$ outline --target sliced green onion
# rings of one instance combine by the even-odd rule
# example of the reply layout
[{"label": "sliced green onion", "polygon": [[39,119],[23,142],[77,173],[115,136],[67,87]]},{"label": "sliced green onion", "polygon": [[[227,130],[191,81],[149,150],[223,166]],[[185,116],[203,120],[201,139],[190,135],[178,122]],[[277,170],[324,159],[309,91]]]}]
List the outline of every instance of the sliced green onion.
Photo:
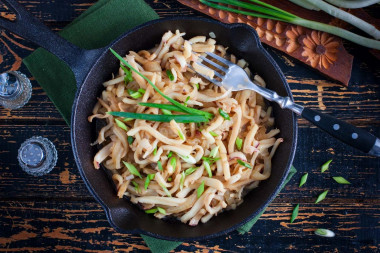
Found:
[{"label": "sliced green onion", "polygon": [[217,146],[213,148],[210,153],[210,157],[215,158],[218,153],[219,146]]},{"label": "sliced green onion", "polygon": [[180,190],[182,190],[184,185],[185,177],[185,172],[184,170],[181,174],[180,185]]},{"label": "sliced green onion", "polygon": [[142,94],[139,92],[135,92],[129,95],[131,96],[131,97],[135,99],[142,97]]},{"label": "sliced green onion", "polygon": [[145,213],[149,214],[153,214],[157,212],[159,210],[156,208],[151,208],[153,209],[145,210]]},{"label": "sliced green onion", "polygon": [[320,194],[315,202],[316,203],[318,203],[325,199],[328,192],[328,190],[325,191]]},{"label": "sliced green onion", "polygon": [[166,215],[166,210],[160,207],[157,207],[157,210],[162,214]]},{"label": "sliced green onion", "polygon": [[167,122],[171,122],[169,121],[174,120],[178,123],[185,123],[202,122],[206,122],[209,120],[205,117],[200,115],[165,115],[145,114],[141,113],[119,112],[107,112],[108,114],[119,117],[123,117],[130,118],[146,120],[150,121]]},{"label": "sliced green onion", "polygon": [[379,0],[356,0],[358,1],[350,0],[324,0],[336,6],[343,8],[353,9],[366,7],[372,5],[373,5],[379,2]]},{"label": "sliced green onion", "polygon": [[150,181],[154,179],[155,175],[156,174],[148,174],[146,178],[144,186],[144,187],[146,191],[150,183]]},{"label": "sliced green onion", "polygon": [[152,83],[150,79],[143,75],[137,70],[134,68],[118,54],[111,48],[109,49],[115,56],[115,57],[119,59],[123,64],[129,68],[148,82],[159,94],[171,103],[181,109],[188,113],[192,114],[201,115],[205,116],[207,119],[211,119],[215,116],[214,115],[208,112],[203,111],[188,107],[187,107],[162,93],[155,84]]},{"label": "sliced green onion", "polygon": [[166,180],[169,182],[173,181],[172,180],[172,177],[170,177]]},{"label": "sliced green onion", "polygon": [[177,162],[175,157],[172,157],[170,160],[170,164],[174,170],[175,170]]},{"label": "sliced green onion", "polygon": [[130,136],[129,137],[128,135],[127,140],[130,145],[134,142],[134,137]]},{"label": "sliced green onion", "polygon": [[220,157],[215,158],[209,157],[202,157],[202,160],[206,161],[211,165],[217,161],[220,160]]},{"label": "sliced green onion", "polygon": [[133,120],[133,118],[123,118],[122,120],[123,122],[127,122]]},{"label": "sliced green onion", "polygon": [[213,137],[217,137],[219,135],[215,133],[216,132],[211,131],[209,132]]},{"label": "sliced green onion", "polygon": [[197,198],[198,198],[203,194],[204,190],[204,182],[203,180],[201,184],[197,189]]},{"label": "sliced green onion", "polygon": [[123,70],[125,74],[125,75],[124,79],[125,83],[126,84],[132,81],[133,80],[132,76],[132,72],[125,67],[126,66],[121,65],[120,66]]},{"label": "sliced green onion", "polygon": [[212,173],[210,165],[208,161],[204,161],[203,163],[205,168],[207,172],[209,177],[211,178],[212,177]]},{"label": "sliced green onion", "polygon": [[200,87],[199,83],[196,83],[195,85],[197,89],[198,91]]},{"label": "sliced green onion", "polygon": [[237,137],[235,142],[236,144],[237,149],[240,150],[241,150],[243,141],[241,138]]},{"label": "sliced green onion", "polygon": [[245,162],[239,159],[237,160],[238,164],[239,164],[246,167],[250,169],[252,169],[252,168],[251,164]]},{"label": "sliced green onion", "polygon": [[170,111],[175,111],[180,112],[187,113],[187,112],[181,109],[174,105],[168,104],[149,103],[145,103],[141,102],[143,103],[139,103],[139,105],[144,106],[155,108],[164,109]]},{"label": "sliced green onion", "polygon": [[306,182],[308,177],[308,173],[305,173],[301,178],[300,182],[299,187],[302,187]]},{"label": "sliced green onion", "polygon": [[230,118],[229,114],[225,112],[220,108],[219,109],[219,114],[226,120],[230,120]]},{"label": "sliced green onion", "polygon": [[134,187],[136,192],[139,193],[140,193],[140,189],[139,184],[134,181],[131,181]]},{"label": "sliced green onion", "polygon": [[195,167],[190,168],[185,170],[185,175],[187,176],[191,174],[198,169]]},{"label": "sliced green onion", "polygon": [[171,70],[166,70],[166,73],[170,81],[174,81],[174,76]]},{"label": "sliced green onion", "polygon": [[178,130],[178,136],[179,136],[181,140],[185,140],[185,138],[182,132],[180,131],[182,130]]},{"label": "sliced green onion", "polygon": [[292,215],[290,220],[290,224],[291,222],[292,224],[297,217],[299,212],[299,204],[297,204],[295,208],[293,210]]},{"label": "sliced green onion", "polygon": [[145,94],[146,90],[141,88],[139,88],[138,91],[139,93],[144,94]]},{"label": "sliced green onion", "polygon": [[185,101],[184,104],[186,106],[187,106],[187,102],[190,100],[190,96],[188,96]]},{"label": "sliced green onion", "polygon": [[333,178],[337,183],[342,184],[351,184],[349,181],[344,178],[339,176],[340,177],[333,177]]},{"label": "sliced green onion", "polygon": [[181,155],[177,153],[177,154],[181,159],[190,164],[195,164],[197,162],[194,157],[190,156],[192,155],[185,156]]},{"label": "sliced green onion", "polygon": [[326,171],[327,169],[328,171],[329,165],[332,161],[333,160],[330,160],[328,161],[321,166],[321,171],[322,173]]},{"label": "sliced green onion", "polygon": [[153,153],[154,157],[157,153],[157,148],[158,147],[154,148]]},{"label": "sliced green onion", "polygon": [[130,172],[132,174],[136,176],[137,176],[142,179],[142,177],[138,170],[137,169],[133,164],[125,162],[124,160],[123,162],[124,164]]},{"label": "sliced green onion", "polygon": [[128,129],[126,125],[121,121],[117,119],[115,119],[116,125],[120,128],[126,131],[128,131]]},{"label": "sliced green onion", "polygon": [[166,109],[161,109],[162,113],[165,115],[172,115],[171,111],[170,111]]},{"label": "sliced green onion", "polygon": [[166,194],[167,196],[172,197],[170,192],[168,190],[165,185],[161,184],[159,184],[162,188]]},{"label": "sliced green onion", "polygon": [[167,156],[167,158],[170,158],[173,154],[172,150],[171,152],[170,150]]},{"label": "sliced green onion", "polygon": [[163,171],[163,169],[161,161],[157,161],[158,169],[161,171]]},{"label": "sliced green onion", "polygon": [[328,237],[334,237],[335,235],[336,234],[332,231],[327,229],[318,229],[314,231],[315,234],[319,236]]}]

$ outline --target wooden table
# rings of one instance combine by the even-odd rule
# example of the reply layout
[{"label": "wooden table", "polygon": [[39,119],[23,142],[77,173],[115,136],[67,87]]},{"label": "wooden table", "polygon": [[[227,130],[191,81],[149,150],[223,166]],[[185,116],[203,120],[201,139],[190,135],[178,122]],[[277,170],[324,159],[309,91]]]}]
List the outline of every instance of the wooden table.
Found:
[{"label": "wooden table", "polygon": [[[73,158],[70,142],[70,130],[44,92],[21,63],[21,59],[37,48],[33,44],[7,31],[0,30],[0,71],[19,70],[27,74],[32,80],[33,94],[29,103],[21,109],[11,111],[0,107],[0,251],[50,251],[54,250],[71,251],[149,251],[148,247],[139,235],[119,234],[110,227],[100,206],[90,195],[80,177]],[[303,120],[299,120],[299,140],[294,165],[299,171],[274,201],[250,232],[244,235],[233,232],[212,240],[181,244],[175,251],[192,252],[217,252],[256,251],[269,252],[299,250],[308,251],[376,252],[380,244],[380,159],[368,156],[342,144]],[[371,55],[367,49],[345,42],[347,50],[355,56],[352,78],[348,88],[343,87],[272,49],[267,49],[283,70],[292,89],[296,102],[313,109],[318,109],[370,131],[379,137],[380,133],[380,62]],[[17,162],[17,151],[22,141],[34,135],[41,135],[53,141],[58,151],[59,157],[56,168],[48,175],[41,177],[31,177],[22,171]],[[56,31],[61,29],[93,4],[96,0],[39,1],[22,0],[22,4],[52,29]],[[202,16],[174,1],[148,0],[149,4],[163,17],[177,15]],[[317,228],[329,228],[337,234],[335,238],[316,237],[313,232]],[[300,213],[294,224],[288,223],[291,212],[296,203],[300,203]],[[344,176],[352,185],[339,185],[332,180],[331,176]],[[321,174],[319,166],[329,159],[334,159],[328,172]],[[317,195],[328,188],[329,192],[324,202],[314,204]],[[306,172],[310,173],[307,183],[302,189],[298,187],[299,178]]]}]

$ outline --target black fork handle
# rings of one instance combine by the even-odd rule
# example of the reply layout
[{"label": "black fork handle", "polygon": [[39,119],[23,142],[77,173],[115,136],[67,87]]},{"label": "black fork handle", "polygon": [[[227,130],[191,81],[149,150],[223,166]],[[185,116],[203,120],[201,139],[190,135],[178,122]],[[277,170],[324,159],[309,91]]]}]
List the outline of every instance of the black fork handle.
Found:
[{"label": "black fork handle", "polygon": [[10,31],[38,45],[53,54],[68,65],[74,74],[78,87],[80,87],[96,59],[98,59],[100,55],[104,50],[104,48],[91,50],[85,50],[78,47],[53,32],[32,15],[15,0],[1,0],[11,9],[16,13],[16,21],[10,21],[0,16],[0,27]]}]

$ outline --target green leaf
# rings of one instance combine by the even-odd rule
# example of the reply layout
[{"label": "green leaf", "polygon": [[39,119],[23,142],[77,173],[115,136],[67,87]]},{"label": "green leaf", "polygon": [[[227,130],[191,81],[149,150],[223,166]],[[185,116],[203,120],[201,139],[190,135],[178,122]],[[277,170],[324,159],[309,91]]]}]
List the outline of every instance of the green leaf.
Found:
[{"label": "green leaf", "polygon": [[142,177],[138,170],[137,169],[133,164],[125,162],[124,160],[123,162],[124,164],[131,173],[132,174],[136,176],[137,176],[142,179]]},{"label": "green leaf", "polygon": [[333,177],[333,178],[337,183],[342,184],[351,184],[349,181],[344,178],[339,176],[340,177]]},{"label": "green leaf", "polygon": [[142,97],[142,94],[139,92],[134,92],[130,94],[131,97],[135,99]]},{"label": "green leaf", "polygon": [[157,161],[158,169],[161,171],[163,171],[163,169],[161,161]]},{"label": "green leaf", "polygon": [[205,161],[203,163],[205,168],[207,172],[209,177],[211,178],[212,177],[212,173],[209,162]]},{"label": "green leaf", "polygon": [[106,112],[109,114],[114,116],[121,117],[139,119],[151,121],[166,122],[171,122],[169,121],[174,120],[178,123],[185,123],[202,122],[206,122],[209,120],[203,116],[199,115],[165,115],[145,114],[141,113],[119,112]]},{"label": "green leaf", "polygon": [[184,170],[181,174],[180,185],[180,190],[182,190],[184,185],[185,177],[185,172]]},{"label": "green leaf", "polygon": [[132,76],[132,72],[126,68],[122,65],[119,66],[123,69],[123,70],[125,74],[124,80],[125,82],[125,84],[127,84],[133,80]]},{"label": "green leaf", "polygon": [[239,159],[237,160],[238,164],[239,164],[246,167],[250,169],[252,169],[252,168],[251,164],[245,162]]},{"label": "green leaf", "polygon": [[128,135],[127,140],[130,145],[132,145],[132,144],[134,141],[134,137],[130,136],[129,137]]},{"label": "green leaf", "polygon": [[209,132],[213,137],[217,137],[219,135],[215,133],[216,132],[211,131]]},{"label": "green leaf", "polygon": [[170,111],[175,111],[180,112],[187,113],[187,112],[176,106],[171,104],[166,104],[150,103],[144,103],[142,102],[138,104],[142,106],[147,106],[147,107],[163,109]]},{"label": "green leaf", "polygon": [[116,125],[120,128],[126,131],[128,131],[128,129],[126,125],[121,121],[117,119],[115,119]]},{"label": "green leaf", "polygon": [[197,189],[197,198],[198,198],[203,194],[204,190],[204,182],[203,180],[201,184]]},{"label": "green leaf", "polygon": [[172,197],[170,192],[168,190],[165,185],[161,184],[159,184],[162,188],[168,197]]},{"label": "green leaf", "polygon": [[291,222],[292,224],[297,217],[299,212],[299,204],[297,204],[295,208],[293,210],[292,215],[290,220],[290,224]]},{"label": "green leaf", "polygon": [[153,153],[154,157],[157,153],[157,148],[158,147],[154,148]]},{"label": "green leaf", "polygon": [[314,231],[315,234],[319,236],[328,237],[334,237],[335,235],[336,234],[332,231],[327,229],[318,229]]},{"label": "green leaf", "polygon": [[156,174],[148,174],[146,178],[144,186],[144,187],[146,191],[150,183],[150,181],[154,179],[155,175]]},{"label": "green leaf", "polygon": [[185,170],[185,175],[187,176],[191,174],[198,169],[195,167],[191,167],[193,168],[189,168]]},{"label": "green leaf", "polygon": [[166,70],[166,73],[170,81],[174,81],[174,76],[171,70]]},{"label": "green leaf", "polygon": [[213,148],[210,153],[210,157],[215,158],[218,153],[219,146],[217,146]]},{"label": "green leaf", "polygon": [[235,142],[236,144],[237,149],[240,150],[241,150],[243,141],[241,138],[237,137]]},{"label": "green leaf", "polygon": [[308,177],[308,173],[305,173],[301,178],[300,182],[299,187],[302,187],[306,182]]},{"label": "green leaf", "polygon": [[326,196],[328,192],[328,190],[325,191],[320,194],[315,202],[316,203],[318,203],[325,199]]},{"label": "green leaf", "polygon": [[157,212],[159,210],[156,208],[151,208],[153,209],[145,210],[145,213],[149,214],[153,214]]},{"label": "green leaf", "polygon": [[146,90],[141,88],[139,88],[138,91],[139,93],[144,94],[145,94]]},{"label": "green leaf", "polygon": [[321,171],[322,173],[329,169],[329,164],[333,161],[331,160],[328,161],[321,166]]},{"label": "green leaf", "polygon": [[219,114],[226,120],[230,120],[230,118],[229,114],[225,112],[220,108],[219,109]]},{"label": "green leaf", "polygon": [[166,215],[166,210],[160,207],[157,207],[158,211],[162,214]]},{"label": "green leaf", "polygon": [[171,111],[170,111],[166,109],[161,109],[162,113],[165,115],[172,115]]}]

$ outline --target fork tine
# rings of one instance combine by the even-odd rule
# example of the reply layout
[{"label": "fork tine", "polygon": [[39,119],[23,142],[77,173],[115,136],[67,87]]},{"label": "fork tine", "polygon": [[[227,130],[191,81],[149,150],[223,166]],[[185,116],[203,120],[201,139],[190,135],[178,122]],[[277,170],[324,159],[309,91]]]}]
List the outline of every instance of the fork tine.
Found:
[{"label": "fork tine", "polygon": [[187,66],[192,70],[199,75],[212,83],[213,83],[218,86],[221,86],[222,85],[219,81],[215,79],[211,79],[211,78],[202,74],[198,72],[189,64]]},{"label": "fork tine", "polygon": [[222,71],[226,73],[229,70],[227,69],[222,66],[221,66],[214,62],[210,60],[203,56],[199,56],[199,58],[200,58],[213,66]]},{"label": "fork tine", "polygon": [[209,52],[205,52],[207,55],[215,59],[224,64],[228,66],[232,66],[233,64],[233,63],[213,53]]},{"label": "fork tine", "polygon": [[214,74],[222,79],[223,79],[224,76],[219,73],[216,71],[207,66],[200,62],[194,62],[197,64],[203,67],[211,70],[214,71]]}]

